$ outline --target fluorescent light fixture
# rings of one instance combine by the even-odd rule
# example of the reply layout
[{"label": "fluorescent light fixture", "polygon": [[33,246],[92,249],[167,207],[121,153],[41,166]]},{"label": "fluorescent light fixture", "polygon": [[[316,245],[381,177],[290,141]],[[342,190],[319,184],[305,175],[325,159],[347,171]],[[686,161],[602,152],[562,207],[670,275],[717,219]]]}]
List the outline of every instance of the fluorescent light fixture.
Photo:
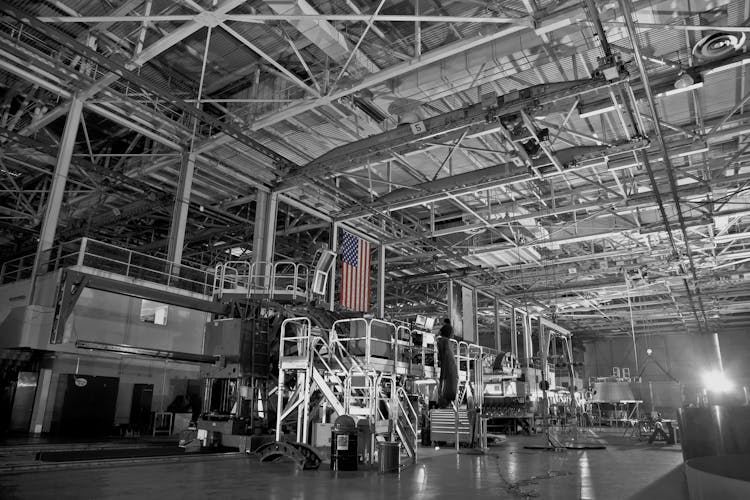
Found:
[{"label": "fluorescent light fixture", "polygon": [[579,114],[579,117],[583,119],[592,117],[601,114],[616,110],[615,105],[611,105],[603,108],[596,109]]},{"label": "fluorescent light fixture", "polygon": [[734,389],[733,383],[729,380],[724,372],[717,370],[712,370],[703,374],[702,378],[704,386],[708,391],[719,392],[728,392]]},{"label": "fluorescent light fixture", "polygon": [[690,85],[684,87],[672,89],[658,94],[654,97],[660,98],[661,97],[666,97],[682,93],[687,91],[701,88],[705,84],[702,82],[697,82]]},{"label": "fluorescent light fixture", "polygon": [[750,58],[746,58],[739,61],[737,61],[721,66],[714,68],[703,73],[705,75],[710,75],[714,74],[735,68],[737,68],[750,63]]},{"label": "fluorescent light fixture", "polygon": [[415,380],[414,384],[418,386],[427,385],[436,385],[437,383],[438,382],[434,379],[417,379],[419,380]]},{"label": "fluorescent light fixture", "polygon": [[686,151],[673,154],[670,155],[671,158],[679,158],[704,153],[709,151],[709,147],[705,146],[697,149],[693,149]]}]

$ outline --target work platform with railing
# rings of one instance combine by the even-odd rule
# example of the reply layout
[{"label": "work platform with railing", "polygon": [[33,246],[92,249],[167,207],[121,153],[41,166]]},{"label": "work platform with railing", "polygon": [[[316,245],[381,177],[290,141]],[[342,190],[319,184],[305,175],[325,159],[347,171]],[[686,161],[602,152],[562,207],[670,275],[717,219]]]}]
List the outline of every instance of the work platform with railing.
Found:
[{"label": "work platform with railing", "polygon": [[[398,439],[404,451],[412,460],[416,460],[420,429],[420,410],[415,402],[423,397],[425,412],[429,407],[430,391],[441,377],[435,335],[430,332],[413,332],[407,327],[379,319],[355,318],[335,321],[329,330],[317,328],[305,317],[285,319],[280,332],[276,440],[284,440],[284,426],[293,422],[294,438],[305,445],[309,442],[309,431],[314,419],[326,421],[326,409],[321,413],[319,407],[330,408],[338,415],[348,415],[358,418],[367,440],[363,458],[373,462],[376,441]],[[495,350],[450,338],[458,374],[458,389],[456,398],[447,410],[433,410],[435,425],[450,435],[444,440],[456,443],[483,443],[481,418],[482,396],[482,359],[495,355]]]},{"label": "work platform with railing", "polygon": [[73,310],[82,289],[86,288],[129,296],[192,309],[226,317],[234,314],[233,304],[255,300],[271,300],[284,303],[304,303],[314,299],[312,278],[317,275],[320,288],[321,269],[312,269],[305,264],[287,261],[265,262],[230,261],[211,267],[200,267],[187,264],[176,264],[166,259],[84,237],[56,245],[40,254],[30,254],[4,262],[0,268],[0,287],[27,280],[36,281],[39,277],[58,272],[54,279],[57,293],[54,303],[40,303],[37,289],[31,284],[36,296],[28,298],[28,303],[55,307],[52,343],[60,343],[57,334]]}]

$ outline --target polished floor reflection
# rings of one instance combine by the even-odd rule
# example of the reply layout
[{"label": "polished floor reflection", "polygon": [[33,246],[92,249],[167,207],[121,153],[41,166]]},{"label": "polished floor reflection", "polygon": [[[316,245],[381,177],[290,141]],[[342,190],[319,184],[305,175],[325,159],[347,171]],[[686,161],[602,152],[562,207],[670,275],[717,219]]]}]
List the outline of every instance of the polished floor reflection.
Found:
[{"label": "polished floor reflection", "polygon": [[524,498],[565,499],[681,499],[687,496],[679,446],[661,447],[634,442],[617,436],[611,436],[606,439],[607,448],[603,450],[540,451],[523,448],[534,438],[513,438],[484,455],[456,454],[454,450],[421,450],[423,454],[418,464],[406,467],[398,474],[383,475],[366,471],[333,473],[325,467],[315,471],[296,471],[291,463],[261,464],[254,459],[244,458],[178,463],[159,463],[103,468],[60,470],[0,475],[0,497],[4,499],[183,499],[187,498],[309,500],[339,498],[349,500],[411,498],[415,499]]}]

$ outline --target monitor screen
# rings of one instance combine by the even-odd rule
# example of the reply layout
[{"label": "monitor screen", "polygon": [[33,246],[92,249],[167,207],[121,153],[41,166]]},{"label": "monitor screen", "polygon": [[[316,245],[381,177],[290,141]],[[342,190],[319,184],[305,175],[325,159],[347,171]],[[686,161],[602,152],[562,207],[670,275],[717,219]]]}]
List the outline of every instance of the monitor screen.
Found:
[{"label": "monitor screen", "polygon": [[421,327],[426,327],[426,323],[428,319],[426,316],[421,315],[417,315],[415,323],[416,326]]},{"label": "monitor screen", "polygon": [[435,324],[436,318],[432,317],[427,317],[424,326],[426,330],[431,330],[433,329]]}]

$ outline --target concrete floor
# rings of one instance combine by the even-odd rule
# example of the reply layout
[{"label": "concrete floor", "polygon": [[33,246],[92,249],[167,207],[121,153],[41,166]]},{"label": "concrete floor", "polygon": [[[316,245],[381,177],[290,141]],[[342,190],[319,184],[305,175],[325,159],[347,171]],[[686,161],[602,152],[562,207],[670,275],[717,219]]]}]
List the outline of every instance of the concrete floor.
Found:
[{"label": "concrete floor", "polygon": [[527,498],[560,499],[687,499],[680,446],[652,446],[615,435],[602,437],[608,446],[605,450],[569,450],[560,452],[523,449],[525,445],[541,443],[534,438],[515,437],[498,446],[493,446],[487,455],[456,454],[453,449],[422,449],[419,464],[406,467],[398,474],[381,475],[376,472],[331,472],[326,464],[317,471],[296,471],[291,463],[259,464],[256,459],[239,456],[233,459],[144,464],[82,470],[78,469],[0,475],[0,499],[184,499],[188,498],[302,500],[341,498],[347,500],[408,498],[412,499]]}]

